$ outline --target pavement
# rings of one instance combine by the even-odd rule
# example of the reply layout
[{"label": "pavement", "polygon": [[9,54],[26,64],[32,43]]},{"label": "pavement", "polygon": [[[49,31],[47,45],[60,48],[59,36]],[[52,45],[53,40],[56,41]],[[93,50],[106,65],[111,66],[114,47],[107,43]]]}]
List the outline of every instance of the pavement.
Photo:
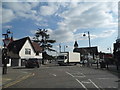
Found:
[{"label": "pavement", "polygon": [[8,67],[7,70],[7,74],[2,75],[2,86],[1,84],[0,88],[6,88],[21,81],[31,76],[33,73],[28,72],[20,70],[25,67]]},{"label": "pavement", "polygon": [[[115,65],[109,65],[108,68],[103,68],[104,70],[108,71],[112,73],[116,73],[120,74],[120,67],[118,71]],[[94,64],[89,68],[93,68],[96,69],[103,69],[101,68],[100,68],[100,64],[98,68],[97,67],[97,66],[98,65]]]}]

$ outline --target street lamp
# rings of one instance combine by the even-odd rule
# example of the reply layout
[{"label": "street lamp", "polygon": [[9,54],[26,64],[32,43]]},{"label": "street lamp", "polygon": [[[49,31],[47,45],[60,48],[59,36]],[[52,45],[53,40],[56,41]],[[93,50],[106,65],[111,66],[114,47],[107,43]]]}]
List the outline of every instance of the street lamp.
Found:
[{"label": "street lamp", "polygon": [[[90,36],[90,32],[89,31],[85,31],[83,35],[84,36],[86,36],[86,32],[87,32],[89,41],[89,47],[91,47]],[[90,63],[88,57],[87,59],[88,63],[87,61],[88,67]]]},{"label": "street lamp", "polygon": [[90,36],[90,32],[89,31],[85,31],[84,33],[83,36],[86,36],[86,33],[85,32],[89,33],[88,34],[89,43],[89,47],[91,47]]}]

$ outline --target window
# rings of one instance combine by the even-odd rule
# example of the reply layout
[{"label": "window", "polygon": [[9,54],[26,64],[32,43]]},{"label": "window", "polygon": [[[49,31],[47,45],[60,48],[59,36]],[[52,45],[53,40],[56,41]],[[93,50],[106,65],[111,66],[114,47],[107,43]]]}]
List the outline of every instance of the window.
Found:
[{"label": "window", "polygon": [[25,48],[25,54],[30,55],[31,55],[31,49],[27,48]]}]

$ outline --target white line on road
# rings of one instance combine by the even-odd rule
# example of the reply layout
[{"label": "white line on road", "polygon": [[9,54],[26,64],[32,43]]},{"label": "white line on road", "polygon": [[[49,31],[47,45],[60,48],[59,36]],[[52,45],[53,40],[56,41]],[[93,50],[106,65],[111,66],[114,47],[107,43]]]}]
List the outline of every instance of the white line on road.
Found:
[{"label": "white line on road", "polygon": [[73,76],[76,77],[86,77],[83,73],[77,73],[82,75],[77,76]]},{"label": "white line on road", "polygon": [[67,72],[66,73],[68,74],[73,77],[74,77],[71,73]]},{"label": "white line on road", "polygon": [[56,74],[52,74],[54,76],[58,76]]},{"label": "white line on road", "polygon": [[51,75],[52,75],[56,77],[58,75],[50,73],[48,74]]},{"label": "white line on road", "polygon": [[115,79],[113,78],[97,78],[100,79]]},{"label": "white line on road", "polygon": [[[75,78],[76,81],[81,85],[82,85],[82,87],[86,90],[88,90],[79,80]],[[67,72],[66,73],[74,78],[75,76],[74,77],[71,73]]]},{"label": "white line on road", "polygon": [[76,79],[78,83],[82,85],[82,86],[85,90],[89,90],[77,79]]},{"label": "white line on road", "polygon": [[86,83],[87,84],[92,83],[87,81],[82,81],[82,83]]},{"label": "white line on road", "polygon": [[91,79],[87,79],[99,90],[100,90],[100,89]]},{"label": "white line on road", "polygon": [[76,76],[71,74],[71,73],[67,72],[66,73],[73,77],[87,77],[82,73],[73,73],[74,74],[81,74],[81,76]]}]

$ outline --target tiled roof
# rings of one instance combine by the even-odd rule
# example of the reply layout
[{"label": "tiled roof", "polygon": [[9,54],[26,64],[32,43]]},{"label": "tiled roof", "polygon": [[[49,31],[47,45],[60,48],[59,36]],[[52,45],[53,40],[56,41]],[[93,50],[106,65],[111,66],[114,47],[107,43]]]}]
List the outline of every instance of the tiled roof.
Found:
[{"label": "tiled roof", "polygon": [[33,42],[32,43],[32,44],[36,52],[42,52],[42,48],[37,44],[39,43]]},{"label": "tiled roof", "polygon": [[31,39],[28,37],[23,38],[18,40],[16,40],[12,42],[8,45],[8,50],[13,52],[14,53],[18,54],[21,49],[28,38],[29,41]]}]

